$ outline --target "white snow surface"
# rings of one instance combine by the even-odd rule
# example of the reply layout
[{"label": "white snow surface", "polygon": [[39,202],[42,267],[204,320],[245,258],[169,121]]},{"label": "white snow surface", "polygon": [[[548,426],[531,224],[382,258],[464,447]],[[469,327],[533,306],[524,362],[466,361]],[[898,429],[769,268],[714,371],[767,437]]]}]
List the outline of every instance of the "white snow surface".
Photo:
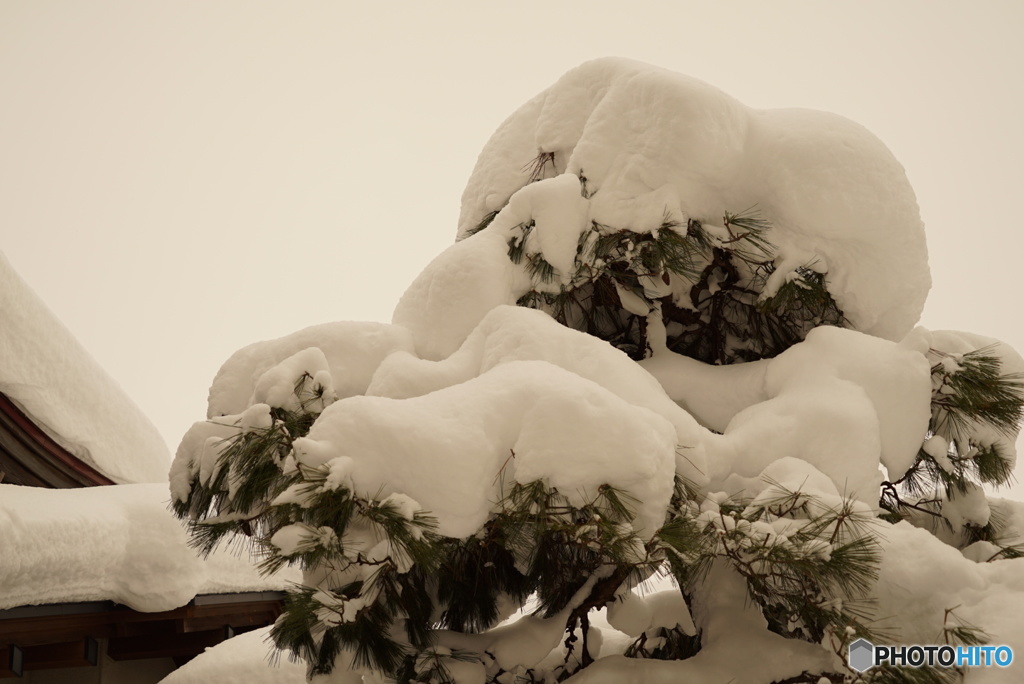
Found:
[{"label": "white snow surface", "polygon": [[301,370],[328,371],[333,381],[333,391],[341,398],[363,393],[375,369],[383,358],[395,351],[413,349],[408,329],[380,323],[343,321],[312,326],[280,338],[251,344],[234,353],[223,365],[215,377],[209,392],[208,418],[239,414],[254,403],[266,401],[264,394],[275,389],[272,376],[263,376],[289,358],[301,353],[317,355],[304,350],[317,348],[321,356],[299,356],[289,366],[302,366]]},{"label": "white snow surface", "polygon": [[878,467],[881,462],[896,479],[912,465],[928,427],[931,387],[930,366],[925,356],[916,349],[846,329],[822,327],[812,330],[805,340],[773,359],[722,367],[711,366],[663,349],[639,364],[658,379],[671,398],[723,435],[706,435],[704,441],[713,488],[724,488],[735,494],[742,493],[745,478],[755,478],[774,462],[789,457],[800,459],[829,476],[840,492],[876,506],[881,478]]},{"label": "white snow surface", "polygon": [[417,357],[433,360],[443,359],[454,353],[489,312],[500,305],[512,305],[532,286],[524,270],[508,258],[506,236],[496,230],[489,229],[452,245],[431,261],[402,296],[393,313],[393,323],[412,331]]},{"label": "white snow surface", "polygon": [[28,605],[103,600],[111,600],[145,612],[167,611],[183,605],[199,594],[278,590],[300,579],[300,573],[292,569],[267,578],[260,576],[249,558],[237,556],[226,550],[218,550],[202,561],[188,545],[184,526],[167,510],[167,484],[136,484],[61,490],[55,490],[0,484],[0,538],[3,542],[0,564],[0,609]]},{"label": "white snow surface", "polygon": [[367,389],[367,394],[392,397],[398,399],[423,395],[464,382],[504,364],[519,361],[543,361],[597,384],[632,405],[649,409],[669,421],[675,430],[678,449],[676,467],[680,474],[698,484],[706,482],[708,469],[702,441],[708,434],[687,412],[670,400],[656,379],[621,352],[595,337],[564,327],[542,312],[517,306],[499,305],[489,311],[456,352],[439,362],[421,359],[410,353],[395,353],[382,362]]},{"label": "white snow surface", "polygon": [[305,684],[306,665],[293,662],[283,655],[271,663],[270,658],[271,652],[277,650],[268,642],[270,626],[236,636],[210,648],[163,679],[162,684]]},{"label": "white snow surface", "polygon": [[660,628],[672,629],[678,627],[687,635],[695,635],[696,629],[685,601],[677,586],[672,587],[644,595],[635,591],[626,591],[607,607],[607,621],[611,627],[631,637],[638,637],[641,633]]},{"label": "white snow surface", "polygon": [[605,656],[566,681],[575,684],[675,684],[679,682],[731,682],[735,684],[761,684],[798,675],[802,672],[819,672],[835,667],[831,655],[818,645],[794,639],[787,639],[768,630],[766,621],[757,607],[748,599],[746,584],[740,576],[720,564],[716,564],[709,573],[702,595],[706,598],[703,608],[693,614],[693,621],[702,633],[702,649],[694,657],[679,661],[667,661],[627,658],[621,655]]},{"label": "white snow surface", "polygon": [[[987,644],[1011,646],[1016,653],[1024,652],[1024,559],[1002,560],[990,563],[972,561],[926,530],[902,522],[896,525],[880,523],[883,552],[878,583],[874,592],[877,602],[874,612],[880,628],[891,631],[898,643],[917,644],[944,644],[942,631],[946,609],[955,609],[948,626],[957,626],[956,618],[982,628],[990,637]],[[1019,665],[1008,668],[967,668],[966,684],[1008,684],[1020,681]]]},{"label": "white snow surface", "polygon": [[14,270],[4,256],[0,253],[0,390],[56,442],[76,457],[118,483],[165,482],[170,455],[166,444],[156,428],[114,380],[106,373]]},{"label": "white snow surface", "polygon": [[[696,79],[638,62],[608,57],[578,66],[511,115],[485,145],[463,195],[458,235],[465,238],[489,212],[504,209],[523,219],[515,195],[529,184],[539,154],[554,154],[550,174],[567,173],[587,177],[590,222],[642,232],[655,229],[665,220],[697,219],[718,224],[726,211],[738,213],[754,206],[774,226],[767,237],[778,247],[779,280],[797,266],[808,265],[827,273],[829,289],[856,329],[893,340],[901,339],[918,320],[930,285],[925,239],[916,199],[901,165],[875,136],[858,124],[832,113],[797,109],[757,110]],[[564,222],[565,241],[579,228],[575,218]],[[428,287],[435,275],[428,272],[419,287]],[[547,215],[553,212],[550,201],[542,209]],[[415,284],[410,297],[422,296]],[[579,208],[563,210],[575,217]]]},{"label": "white snow surface", "polygon": [[483,525],[506,485],[543,480],[578,504],[596,495],[599,485],[608,484],[621,488],[638,501],[635,528],[649,537],[663,522],[676,468],[676,431],[669,422],[648,408],[632,405],[593,382],[545,361],[514,361],[494,367],[469,380],[422,396],[401,399],[379,396],[358,396],[342,400],[327,408],[304,439],[295,442],[296,460],[313,468],[333,459],[351,459],[355,464],[351,476],[358,495],[405,493],[438,518],[439,533],[461,538],[473,534]]}]

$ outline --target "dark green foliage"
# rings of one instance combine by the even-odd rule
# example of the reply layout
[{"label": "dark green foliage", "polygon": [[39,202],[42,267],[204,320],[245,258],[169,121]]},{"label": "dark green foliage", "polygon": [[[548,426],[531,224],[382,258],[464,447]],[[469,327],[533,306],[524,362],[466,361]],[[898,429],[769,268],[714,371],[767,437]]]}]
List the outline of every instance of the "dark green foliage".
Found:
[{"label": "dark green foliage", "polygon": [[[537,156],[525,165],[522,170],[529,171],[528,184],[557,174],[556,163],[555,165],[556,156],[555,152],[540,152]],[[546,172],[549,164],[551,168],[550,175]]]},{"label": "dark green foliage", "polygon": [[943,643],[955,646],[963,645],[968,646],[988,644],[991,638],[980,628],[960,618],[956,613],[956,608],[945,609],[943,629]]},{"label": "dark green foliage", "polygon": [[[429,622],[433,609],[427,587],[429,579],[436,573],[443,557],[434,519],[418,510],[409,518],[390,500],[368,499],[354,495],[348,488],[329,481],[329,468],[307,470],[300,466],[302,481],[293,487],[295,496],[303,503],[279,504],[277,511],[285,516],[289,525],[298,525],[308,530],[309,545],[298,546],[294,552],[278,551],[268,537],[261,541],[268,555],[261,568],[269,573],[286,563],[298,563],[307,570],[328,568],[345,583],[340,587],[302,588],[286,613],[270,633],[278,647],[288,649],[311,665],[312,673],[329,672],[341,650],[353,651],[355,664],[394,674],[401,666],[409,648],[421,651],[431,644]],[[367,554],[369,544],[360,545],[357,540],[370,532],[373,540],[387,540],[387,556]],[[393,639],[392,626],[397,616],[407,616],[404,643]],[[311,630],[323,630],[326,624],[325,636],[312,650],[307,639]]]},{"label": "dark green foliage", "polygon": [[[310,674],[327,674],[333,670],[337,659],[343,650],[353,651],[356,666],[373,668],[383,672],[395,672],[400,665],[405,654],[402,646],[386,636],[395,617],[383,603],[374,603],[360,611],[353,621],[324,628],[321,611],[332,612],[334,601],[324,601],[325,597],[339,597],[355,598],[362,587],[354,583],[333,592],[305,587],[289,592],[285,611],[272,630],[271,635],[278,647],[287,649],[307,663]],[[313,635],[322,632],[322,638],[316,640]]]},{"label": "dark green foliage", "polygon": [[516,264],[521,263],[526,252],[526,245],[527,239],[535,224],[531,222],[517,226],[518,233],[509,238],[508,245],[508,256],[511,261]]},{"label": "dark green foliage", "polygon": [[648,317],[659,313],[667,334],[665,342],[670,350],[710,363],[721,364],[773,357],[804,338],[810,329],[819,325],[846,325],[845,318],[828,291],[825,276],[814,271],[811,264],[796,269],[771,297],[763,295],[766,283],[775,270],[773,250],[765,235],[769,224],[752,209],[740,214],[725,214],[722,227],[713,234],[699,221],[690,219],[685,226],[667,217],[655,231],[641,232],[594,223],[579,239],[575,265],[572,274],[558,274],[541,253],[526,248],[534,222],[517,225],[508,239],[508,256],[513,263],[523,264],[536,286],[521,297],[517,304],[546,311],[563,324],[605,340],[637,360],[649,356]]},{"label": "dark green foliage", "polygon": [[[842,635],[845,642],[861,637],[871,638],[864,599],[877,576],[880,553],[877,541],[870,532],[871,516],[855,511],[850,501],[845,500],[837,507],[826,507],[810,496],[774,485],[776,497],[760,499],[757,504],[723,506],[712,528],[719,532],[720,541],[716,554],[729,560],[733,568],[746,579],[751,597],[761,605],[772,629],[784,635],[819,642],[829,633]],[[801,521],[782,541],[755,524],[786,518]]]},{"label": "dark green foliage", "polygon": [[572,505],[567,497],[538,481],[526,484],[515,484],[500,505],[492,524],[503,532],[506,547],[519,565],[526,567],[529,586],[537,595],[539,611],[547,618],[561,611],[600,565],[610,563],[634,571],[651,562],[643,545],[629,525],[633,515],[622,493],[605,485],[583,505]]},{"label": "dark green foliage", "polygon": [[[714,241],[700,224],[691,220],[687,234],[703,247],[703,267],[693,281],[686,300],[665,301],[662,306],[663,317],[669,331],[668,346],[671,350],[710,363],[722,364],[773,357],[803,339],[811,328],[821,325],[846,325],[845,318],[828,291],[825,277],[808,266],[800,267],[770,298],[762,295],[768,279],[775,271],[773,259],[774,250],[764,235],[770,225],[751,209],[740,215],[725,214],[724,223],[731,237]],[[677,324],[681,329],[677,335],[671,323]]]},{"label": "dark green foliage", "polygon": [[447,548],[437,574],[437,595],[439,603],[447,606],[440,622],[443,626],[460,632],[481,632],[494,625],[498,619],[498,600],[501,595],[507,596],[517,604],[524,603],[532,591],[534,583],[516,568],[515,558],[508,548],[503,526],[494,519],[486,524],[482,533],[465,540],[446,540]]},{"label": "dark green foliage", "polygon": [[[172,508],[176,515],[189,521],[192,545],[204,555],[208,554],[222,541],[237,533],[249,537],[264,537],[272,524],[265,515],[267,503],[293,482],[293,478],[282,473],[280,465],[290,451],[292,442],[307,433],[315,417],[311,414],[271,408],[272,427],[240,430],[235,436],[226,440],[217,460],[216,473],[208,482],[201,482],[197,473],[185,501],[172,501]],[[228,481],[235,478],[235,488],[232,492]]]},{"label": "dark green foliage", "polygon": [[[1009,437],[1015,436],[1024,408],[1024,384],[1018,374],[1002,374],[1001,361],[991,353],[991,348],[983,348],[957,357],[933,351],[941,358],[933,367],[933,376],[939,381],[932,402],[933,432],[949,437],[964,447],[968,446],[974,426],[980,421]],[[947,367],[947,361],[952,361],[952,368]]]},{"label": "dark green foliage", "polygon": [[[907,517],[926,518],[934,525],[941,525],[961,535],[962,546],[981,540],[990,541],[1000,546],[1001,524],[997,517],[983,527],[967,525],[957,530],[942,514],[943,502],[962,496],[982,484],[1003,485],[1012,479],[1014,463],[990,437],[994,434],[1011,440],[1016,434],[1024,411],[1024,383],[1018,375],[1003,373],[1000,359],[987,347],[967,353],[954,355],[931,349],[933,387],[929,436],[949,444],[944,459],[938,459],[923,448],[919,452],[913,466],[896,481],[883,483],[880,505],[887,511],[887,520],[896,521]],[[1016,558],[1021,550],[1005,546],[998,558]]]}]

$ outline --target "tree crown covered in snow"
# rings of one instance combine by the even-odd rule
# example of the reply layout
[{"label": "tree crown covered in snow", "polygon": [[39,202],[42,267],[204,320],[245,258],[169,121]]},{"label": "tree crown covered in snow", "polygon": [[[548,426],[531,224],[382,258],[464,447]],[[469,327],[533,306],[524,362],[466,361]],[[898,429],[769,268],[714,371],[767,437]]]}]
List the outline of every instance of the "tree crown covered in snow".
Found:
[{"label": "tree crown covered in snow", "polygon": [[[718,680],[757,683],[850,679],[845,647],[857,637],[928,643],[976,634],[957,621],[979,622],[1016,570],[1018,507],[985,497],[981,484],[1003,484],[1013,470],[1024,361],[1004,344],[967,334],[913,329],[930,284],[926,245],[915,197],[899,164],[876,137],[840,116],[801,110],[754,111],[704,83],[634,62],[600,59],[577,68],[514,113],[488,142],[466,188],[457,241],[426,268],[398,303],[392,325],[336,322],[237,351],[213,381],[208,419],[186,433],[170,473],[174,506],[206,550],[233,533],[251,536],[268,571],[298,563],[306,574],[273,632],[275,642],[306,660],[311,675],[336,681],[591,682]],[[1021,627],[999,637],[1024,639],[1023,617],[1003,611],[1003,624]],[[949,576],[986,590],[963,591]]]}]

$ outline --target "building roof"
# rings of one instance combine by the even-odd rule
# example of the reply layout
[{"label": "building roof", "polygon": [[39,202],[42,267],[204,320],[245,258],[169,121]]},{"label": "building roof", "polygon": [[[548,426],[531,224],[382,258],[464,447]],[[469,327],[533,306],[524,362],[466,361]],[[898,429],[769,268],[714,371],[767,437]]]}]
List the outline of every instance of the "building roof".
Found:
[{"label": "building roof", "polygon": [[94,468],[80,460],[57,443],[44,432],[7,397],[0,392],[0,482],[40,487],[65,488],[115,484],[110,479]]},{"label": "building roof", "polygon": [[282,609],[283,589],[302,580],[297,568],[289,567],[270,577],[260,575],[249,555],[222,548],[201,559],[189,545],[187,532],[167,509],[169,496],[166,483],[50,489],[0,483],[0,637],[0,678],[17,675],[20,670],[95,665],[98,645],[102,640],[106,654],[117,661],[170,656],[182,661],[238,632],[272,623]]},{"label": "building roof", "polygon": [[158,431],[110,376],[95,361],[0,255],[0,584],[0,677],[20,676],[23,670],[95,665],[100,651],[117,661],[170,656],[181,662],[238,632],[272,623],[282,608],[283,588],[302,576],[294,567],[270,577],[262,577],[249,557],[220,549],[202,559],[189,545],[185,527],[169,512],[167,474],[171,454]]},{"label": "building roof", "polygon": [[[20,450],[21,457],[30,457],[38,469],[40,461],[47,461],[61,471],[69,467],[76,473],[63,473],[73,479],[85,473],[64,457],[69,455],[102,476],[100,480],[117,483],[165,482],[170,461],[170,453],[160,433],[123,390],[99,365],[13,269],[8,261],[0,254],[0,392],[9,400],[0,409],[6,417],[4,425],[15,424],[15,429],[5,429],[8,444],[19,441],[35,456]],[[18,418],[19,414],[36,427],[30,427]],[[25,444],[26,433],[34,444]],[[47,486],[70,486],[50,482]],[[78,484],[100,484],[96,480]],[[8,451],[8,462],[15,457]],[[49,441],[39,438],[39,434],[45,435]]]}]

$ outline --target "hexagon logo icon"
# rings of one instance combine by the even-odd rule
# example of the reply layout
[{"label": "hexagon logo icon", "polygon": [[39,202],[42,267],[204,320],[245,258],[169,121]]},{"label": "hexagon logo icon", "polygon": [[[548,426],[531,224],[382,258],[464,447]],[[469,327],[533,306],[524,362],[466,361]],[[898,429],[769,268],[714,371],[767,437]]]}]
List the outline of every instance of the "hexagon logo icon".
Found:
[{"label": "hexagon logo icon", "polygon": [[860,638],[850,644],[848,648],[848,663],[851,669],[862,673],[874,666],[874,645],[862,638]]}]

